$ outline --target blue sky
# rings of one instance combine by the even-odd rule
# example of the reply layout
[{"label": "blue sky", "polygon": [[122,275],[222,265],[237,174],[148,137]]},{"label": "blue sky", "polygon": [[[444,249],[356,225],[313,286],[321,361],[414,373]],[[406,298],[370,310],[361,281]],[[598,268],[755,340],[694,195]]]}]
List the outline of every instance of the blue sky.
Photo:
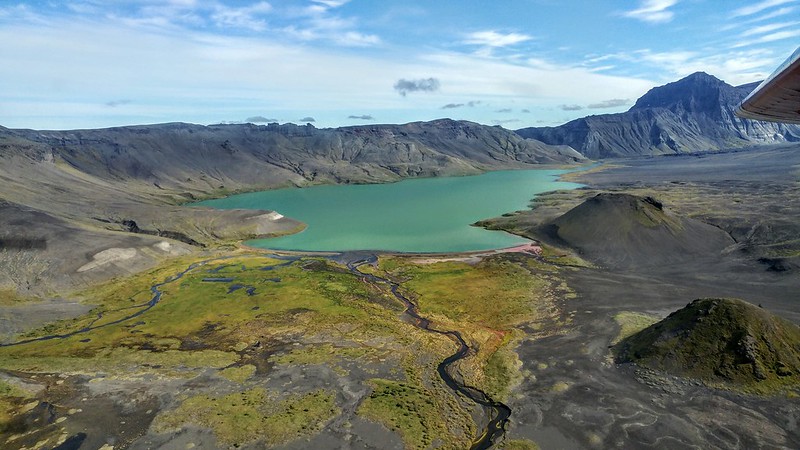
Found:
[{"label": "blue sky", "polygon": [[800,0],[632,0],[628,1],[518,0],[479,1],[475,0],[270,0],[123,0],[5,1],[0,6],[0,125],[14,128],[69,129],[180,121],[204,124],[227,122],[311,122],[318,127],[407,122],[449,117],[511,128],[556,125],[581,116],[626,111],[646,90],[700,70],[736,85],[763,79],[800,44]]}]

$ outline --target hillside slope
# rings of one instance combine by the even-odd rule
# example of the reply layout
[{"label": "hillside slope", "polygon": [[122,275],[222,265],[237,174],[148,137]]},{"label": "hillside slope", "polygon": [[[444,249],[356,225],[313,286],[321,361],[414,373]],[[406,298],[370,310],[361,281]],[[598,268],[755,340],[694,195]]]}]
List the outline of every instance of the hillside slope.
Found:
[{"label": "hillside slope", "polygon": [[[194,246],[297,231],[303,224],[267,211],[225,211],[180,206],[197,198],[226,195],[233,192],[327,183],[388,182],[410,177],[474,174],[490,170],[535,167],[542,163],[564,164],[582,160],[582,156],[568,147],[555,147],[522,138],[510,131],[468,122],[441,120],[432,122],[328,129],[291,125],[228,125],[202,126],[179,123],[91,130],[56,131],[12,130],[0,127],[0,201],[3,205],[0,233],[0,267],[8,268],[0,278],[0,286],[26,291],[41,264],[20,267],[16,260],[55,261],[69,258],[69,264],[58,264],[42,274],[42,278],[62,280],[55,284],[66,287],[72,278],[78,286],[95,272],[114,277],[156,261],[164,251],[138,251],[142,264],[130,258],[118,264],[106,264],[79,276],[74,272],[107,249],[149,248],[165,239]],[[3,243],[21,239],[49,243],[41,248],[4,247]],[[40,291],[57,287],[40,282],[35,284]],[[131,233],[154,236],[160,239],[140,237],[131,242]]]},{"label": "hillside slope", "polygon": [[761,308],[740,300],[730,299],[700,299],[673,313],[663,320],[623,340],[616,346],[618,362],[632,362],[677,375],[698,378],[706,381],[728,383],[743,387],[755,387],[764,393],[783,385],[797,385],[800,381],[800,327],[782,319]]},{"label": "hillside slope", "polygon": [[735,87],[703,72],[698,72],[675,82],[652,89],[638,100],[634,106],[625,113],[590,116],[572,121],[558,127],[534,127],[517,130],[518,135],[554,145],[568,145],[589,158],[601,158],[702,152],[729,148],[800,140],[800,126],[747,120],[736,117],[733,110],[758,84],[752,83]]},{"label": "hillside slope", "polygon": [[[93,217],[114,221],[132,205],[175,205],[201,197],[240,191],[326,183],[358,183],[395,181],[406,177],[473,174],[488,170],[533,167],[542,163],[567,163],[583,159],[581,155],[565,147],[554,147],[524,139],[502,128],[448,120],[433,122],[320,130],[310,126],[280,125],[232,125],[202,126],[179,123],[94,130],[46,131],[0,129],[0,198],[78,220]],[[146,227],[152,219],[141,217]]]},{"label": "hillside slope", "polygon": [[693,219],[681,217],[664,210],[662,205],[655,199],[619,193],[601,193],[589,199],[541,227],[541,234],[557,243],[574,249],[591,260],[613,267],[644,267],[679,263],[693,258],[717,255],[734,242],[725,232],[715,227]]}]

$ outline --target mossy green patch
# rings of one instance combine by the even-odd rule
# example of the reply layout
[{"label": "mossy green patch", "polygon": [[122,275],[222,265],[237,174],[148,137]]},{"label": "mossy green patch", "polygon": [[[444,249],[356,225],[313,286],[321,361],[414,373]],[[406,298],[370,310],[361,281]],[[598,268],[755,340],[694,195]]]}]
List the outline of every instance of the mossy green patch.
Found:
[{"label": "mossy green patch", "polygon": [[402,286],[417,304],[422,315],[435,320],[437,328],[458,330],[478,353],[473,357],[459,362],[458,367],[467,384],[478,387],[496,398],[506,398],[519,379],[519,360],[513,348],[522,332],[519,327],[549,317],[553,309],[553,284],[551,272],[542,273],[527,263],[534,257],[510,254],[488,257],[475,264],[455,261],[445,261],[419,265],[399,257],[379,259],[379,267],[395,280],[402,280]]},{"label": "mossy green patch", "polygon": [[373,391],[362,403],[358,410],[358,414],[382,424],[400,435],[408,449],[427,449],[437,439],[448,443],[445,448],[464,448],[469,446],[469,439],[459,442],[447,433],[447,425],[441,413],[441,408],[436,402],[436,395],[424,388],[407,383],[383,379],[374,379],[369,381]]},{"label": "mossy green patch", "polygon": [[614,317],[614,319],[620,327],[620,330],[617,336],[611,343],[613,345],[630,336],[652,325],[658,321],[658,317],[649,314],[627,311],[617,313]]},{"label": "mossy green patch", "polygon": [[497,330],[506,330],[515,325],[531,320],[536,293],[544,289],[546,283],[518,265],[499,258],[488,258],[475,265],[451,261],[422,265],[406,265],[402,267],[400,274],[408,279],[403,286],[416,293],[421,313],[446,317],[457,322],[467,322]]},{"label": "mossy green patch", "polygon": [[[188,423],[211,428],[225,446],[251,442],[280,443],[318,431],[338,410],[332,393],[320,392],[283,399],[274,392],[251,388],[272,365],[279,365],[322,364],[341,374],[353,364],[366,368],[392,366],[379,376],[402,380],[370,380],[375,397],[365,398],[358,413],[396,429],[410,448],[424,448],[441,441],[451,448],[466,448],[477,432],[471,404],[443,384],[436,370],[437,364],[457,349],[448,337],[421,330],[398,318],[401,305],[385,283],[370,283],[342,266],[321,258],[303,258],[291,263],[250,254],[218,254],[207,259],[181,258],[155,269],[81,292],[83,300],[99,306],[83,317],[54,323],[29,335],[67,334],[88,327],[100,327],[68,337],[0,349],[0,367],[11,370],[88,375],[97,378],[128,378],[154,374],[171,377],[193,377],[213,368],[219,376],[243,385],[241,393],[193,395],[176,410],[160,415],[161,429],[180,427]],[[471,385],[480,387],[498,398],[506,396],[515,383],[519,360],[514,350],[519,326],[537,318],[552,281],[537,276],[519,257],[492,257],[474,265],[456,262],[417,265],[404,258],[381,258],[379,267],[363,268],[400,281],[402,291],[419,303],[421,315],[433,317],[438,328],[458,330],[479,353],[458,363],[457,369]],[[134,318],[113,323],[145,307],[153,294],[150,288],[157,283],[162,294],[158,304]],[[232,385],[217,378],[218,385],[230,390]]]},{"label": "mossy green patch", "polygon": [[17,294],[16,290],[9,288],[0,287],[0,306],[9,306],[29,302],[33,302],[41,300],[34,297],[24,297]]},{"label": "mossy green patch", "polygon": [[21,403],[32,396],[32,393],[13,383],[0,379],[0,433],[6,431],[11,423],[13,418]]},{"label": "mossy green patch", "polygon": [[44,356],[24,354],[20,355],[0,355],[0,367],[10,370],[38,373],[48,372],[95,375],[100,374],[118,374],[122,376],[132,376],[145,373],[173,373],[200,370],[206,368],[222,368],[232,364],[238,360],[238,354],[214,350],[192,351],[179,351],[175,350],[159,352],[137,350],[121,347],[104,350],[92,356],[66,355],[60,356]]},{"label": "mossy green patch", "polygon": [[541,254],[544,259],[549,262],[561,266],[589,268],[594,268],[594,265],[579,257],[573,252],[561,249],[548,245],[541,245],[542,250]]},{"label": "mossy green patch", "polygon": [[163,431],[182,427],[189,424],[210,428],[221,443],[236,447],[245,444],[261,441],[269,445],[281,444],[318,432],[329,420],[341,413],[335,402],[335,395],[322,389],[305,394],[292,396],[277,402],[264,389],[256,388],[219,397],[204,395],[196,396],[186,399],[176,410],[162,414],[156,421],[156,428]]},{"label": "mossy green patch", "polygon": [[740,300],[730,299],[700,299],[671,314],[665,319],[619,342],[615,348],[619,362],[633,361],[644,366],[682,376],[697,378],[710,383],[755,393],[771,393],[800,385],[800,328],[760,308]]},{"label": "mossy green patch", "polygon": [[521,336],[521,332],[515,333],[508,333],[504,340],[500,345],[498,349],[487,358],[483,370],[486,382],[485,385],[487,392],[493,399],[501,401],[506,401],[509,397],[511,390],[522,381],[523,378],[521,370],[522,364],[515,350]]},{"label": "mossy green patch", "polygon": [[518,440],[505,440],[499,444],[498,448],[504,450],[539,450],[540,448],[537,444],[532,441],[525,439]]},{"label": "mossy green patch", "polygon": [[227,379],[242,384],[255,374],[257,368],[253,365],[247,364],[246,365],[234,367],[229,367],[224,369],[220,371],[220,375]]},{"label": "mossy green patch", "polygon": [[366,347],[347,347],[335,346],[331,344],[324,344],[320,345],[306,346],[300,348],[294,349],[290,352],[285,354],[277,354],[270,357],[270,361],[279,364],[313,364],[332,363],[339,359],[344,359],[351,360],[360,358],[374,352],[374,350]]}]

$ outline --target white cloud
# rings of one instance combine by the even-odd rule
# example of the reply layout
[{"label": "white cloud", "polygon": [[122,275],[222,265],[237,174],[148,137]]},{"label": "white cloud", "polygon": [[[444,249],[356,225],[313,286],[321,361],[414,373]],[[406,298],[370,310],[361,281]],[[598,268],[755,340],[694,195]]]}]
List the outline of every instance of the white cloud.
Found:
[{"label": "white cloud", "polygon": [[800,36],[800,29],[795,30],[787,30],[763,35],[755,39],[740,42],[733,46],[737,48],[766,43],[773,42],[781,40],[790,39]]},{"label": "white cloud", "polygon": [[643,0],[639,7],[639,8],[623,13],[623,16],[640,20],[651,23],[662,23],[671,21],[674,17],[674,13],[668,9],[678,3],[678,0]]},{"label": "white cloud", "polygon": [[[645,80],[596,74],[585,69],[565,67],[539,60],[541,65],[518,64],[461,53],[432,52],[400,58],[395,54],[338,52],[301,45],[295,46],[261,37],[228,36],[134,25],[108,18],[92,23],[65,19],[52,26],[12,23],[0,27],[0,40],[16,43],[3,49],[4,58],[10,61],[25,61],[25,65],[13,64],[0,65],[0,99],[0,124],[13,127],[58,128],[92,127],[181,120],[198,123],[209,123],[233,117],[248,117],[258,113],[274,117],[315,117],[321,126],[333,126],[353,111],[370,111],[386,120],[428,120],[441,115],[441,105],[459,97],[473,99],[477,107],[469,109],[472,120],[492,121],[492,106],[514,101],[532,105],[597,103],[610,97],[636,98],[654,84]],[[435,78],[441,80],[441,89],[422,96],[400,97],[391,87],[401,77],[412,79]],[[131,100],[122,107],[112,108],[105,106],[113,99]]]},{"label": "white cloud", "polygon": [[313,2],[318,4],[323,5],[328,8],[336,8],[341,6],[349,2],[351,0],[313,0]]},{"label": "white cloud", "polygon": [[490,47],[505,47],[527,41],[532,39],[531,36],[519,33],[500,33],[490,30],[470,33],[464,42],[468,44]]},{"label": "white cloud", "polygon": [[798,25],[800,22],[785,22],[781,23],[776,23],[749,28],[740,34],[744,37],[755,35],[768,33],[780,29]]},{"label": "white cloud", "polygon": [[263,31],[266,27],[266,22],[260,17],[272,10],[272,6],[266,2],[260,2],[250,6],[238,8],[225,6],[220,4],[215,6],[211,18],[217,26],[224,27],[244,28],[254,31]]},{"label": "white cloud", "polygon": [[[793,7],[785,7],[774,10],[768,13],[761,16],[755,17],[747,20],[743,23],[751,23],[760,22],[775,18],[782,17],[795,12],[797,8],[792,6]],[[741,19],[738,20],[741,21]]]},{"label": "white cloud", "polygon": [[664,75],[665,81],[671,81],[678,77],[682,77],[698,71],[702,71],[715,76],[732,85],[737,85],[759,80],[765,78],[776,64],[778,59],[770,52],[762,50],[734,51],[714,53],[709,56],[693,51],[659,52],[653,52],[649,50],[642,50],[626,56],[630,61],[652,65],[660,70]]},{"label": "white cloud", "polygon": [[764,0],[755,4],[747,6],[734,10],[731,15],[735,18],[736,17],[749,16],[760,12],[773,7],[795,2],[798,0]]},{"label": "white cloud", "polygon": [[349,0],[314,0],[314,4],[303,9],[298,13],[299,23],[284,27],[280,30],[287,36],[302,41],[309,41],[322,40],[344,46],[357,47],[364,47],[377,45],[382,42],[378,35],[357,31],[357,21],[353,18],[344,18],[331,14],[331,10],[339,7],[349,2]]}]

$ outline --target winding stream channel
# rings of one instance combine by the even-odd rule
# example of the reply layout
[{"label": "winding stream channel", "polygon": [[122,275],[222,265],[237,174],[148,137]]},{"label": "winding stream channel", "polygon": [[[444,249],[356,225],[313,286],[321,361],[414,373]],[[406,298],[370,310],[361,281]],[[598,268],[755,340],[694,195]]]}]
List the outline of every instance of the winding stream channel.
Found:
[{"label": "winding stream channel", "polygon": [[[371,283],[388,285],[392,293],[406,308],[404,313],[411,317],[413,325],[422,330],[448,337],[458,345],[457,351],[439,363],[437,370],[440,377],[450,389],[464,396],[487,411],[488,423],[482,432],[472,443],[471,450],[483,450],[491,448],[505,433],[505,427],[511,414],[510,408],[504,404],[494,400],[481,390],[467,385],[455,379],[448,370],[451,365],[460,360],[470,356],[472,350],[458,331],[452,330],[440,330],[432,327],[430,320],[420,315],[418,306],[399,291],[401,285],[389,279],[363,272],[358,268],[364,265],[377,263],[378,258],[375,254],[346,262],[348,270],[352,273]],[[152,298],[147,303],[107,312],[117,312],[128,309],[137,309],[136,311],[110,322],[94,325],[105,316],[101,313],[87,326],[69,333],[53,334],[1,344],[0,347],[16,346],[41,341],[67,338],[124,322],[143,315],[159,303],[163,294],[160,288],[178,280],[194,269],[212,262],[227,259],[231,257],[219,257],[191,264],[184,270],[150,287]],[[301,258],[297,256],[270,254],[270,258],[283,260],[283,263],[269,267],[270,270],[291,264]]]},{"label": "winding stream channel", "polygon": [[450,389],[465,396],[473,402],[481,406],[487,413],[489,420],[484,430],[472,443],[471,450],[480,450],[489,449],[505,432],[505,427],[511,414],[510,408],[506,405],[492,399],[485,393],[477,388],[466,385],[453,377],[448,370],[452,364],[471,355],[471,349],[458,331],[452,330],[441,330],[431,327],[430,320],[420,315],[417,305],[398,291],[401,285],[386,278],[363,272],[358,268],[364,265],[377,263],[377,256],[371,256],[346,263],[348,268],[353,273],[372,283],[382,283],[389,286],[393,295],[405,305],[405,313],[413,319],[413,324],[418,328],[433,333],[446,336],[455,342],[459,347],[457,351],[439,363],[437,370],[440,377]]}]

